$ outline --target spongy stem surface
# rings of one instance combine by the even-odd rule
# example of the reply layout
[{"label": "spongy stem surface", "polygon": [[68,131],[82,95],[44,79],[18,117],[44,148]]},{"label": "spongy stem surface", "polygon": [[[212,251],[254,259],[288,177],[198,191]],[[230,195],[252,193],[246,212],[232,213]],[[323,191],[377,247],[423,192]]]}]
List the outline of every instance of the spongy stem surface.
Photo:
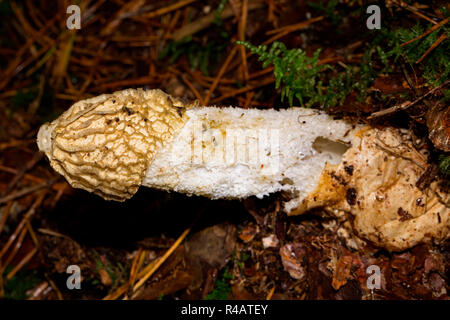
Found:
[{"label": "spongy stem surface", "polygon": [[251,196],[261,197],[277,191],[286,191],[302,197],[315,189],[326,162],[335,164],[339,162],[342,155],[348,147],[355,130],[351,124],[342,120],[336,120],[324,113],[309,109],[299,108],[292,108],[281,110],[267,110],[207,107],[196,107],[185,112],[188,119],[184,126],[172,142],[161,149],[157,154],[146,172],[142,185],[154,188],[207,196],[211,198],[245,198]]}]

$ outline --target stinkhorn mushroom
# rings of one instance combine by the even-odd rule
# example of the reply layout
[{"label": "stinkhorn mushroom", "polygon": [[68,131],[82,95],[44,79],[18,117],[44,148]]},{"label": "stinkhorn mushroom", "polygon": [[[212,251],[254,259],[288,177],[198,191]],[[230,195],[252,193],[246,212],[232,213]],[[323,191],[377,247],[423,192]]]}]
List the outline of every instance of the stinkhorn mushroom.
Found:
[{"label": "stinkhorn mushroom", "polygon": [[129,89],[77,102],[56,120],[42,126],[38,134],[38,148],[46,154],[52,167],[66,178],[71,185],[97,194],[108,200],[123,201],[133,196],[141,185],[153,188],[206,196],[212,198],[245,198],[251,196],[260,197],[283,190],[292,196],[284,205],[284,210],[290,215],[301,214],[312,208],[321,207],[339,219],[345,217],[351,223],[353,234],[378,246],[394,251],[403,250],[421,242],[439,242],[449,238],[450,221],[449,194],[441,181],[435,181],[423,190],[415,185],[427,167],[425,155],[413,148],[408,133],[394,128],[379,129],[334,119],[325,113],[314,110],[295,107],[277,111],[253,109],[206,107],[185,103],[159,90]]}]

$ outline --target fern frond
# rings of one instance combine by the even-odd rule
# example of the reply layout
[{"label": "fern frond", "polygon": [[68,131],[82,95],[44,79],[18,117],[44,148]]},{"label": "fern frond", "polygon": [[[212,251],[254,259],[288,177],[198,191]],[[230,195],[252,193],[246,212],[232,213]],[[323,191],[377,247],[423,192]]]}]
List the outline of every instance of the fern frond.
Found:
[{"label": "fern frond", "polygon": [[308,57],[302,49],[287,49],[283,43],[278,42],[274,42],[270,48],[265,45],[255,46],[247,42],[237,41],[237,43],[242,45],[258,56],[258,60],[262,62],[263,68],[273,64],[274,69],[275,85],[277,89],[281,88],[281,100],[287,98],[288,102],[292,106],[294,98],[298,100],[301,106],[310,107],[318,104],[324,107],[330,107],[343,100],[342,90],[336,90],[339,86],[337,85],[341,78],[336,79],[330,83],[330,88],[323,88],[323,84],[320,73],[332,67],[326,64],[319,65],[319,61],[320,49],[314,52],[313,57]]}]

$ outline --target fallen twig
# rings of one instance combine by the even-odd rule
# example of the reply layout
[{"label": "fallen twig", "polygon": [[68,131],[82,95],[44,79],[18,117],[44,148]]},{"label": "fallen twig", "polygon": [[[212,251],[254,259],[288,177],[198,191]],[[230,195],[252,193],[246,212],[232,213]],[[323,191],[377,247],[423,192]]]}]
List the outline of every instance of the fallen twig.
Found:
[{"label": "fallen twig", "polygon": [[[27,52],[32,45],[36,40],[36,38],[41,36],[57,21],[62,13],[63,12],[59,12],[50,20],[46,24],[43,28],[42,28],[30,38],[27,41],[18,51],[14,60],[9,64],[7,69],[2,73],[3,77],[2,81],[0,83],[0,90],[3,90],[4,88],[10,81],[15,75],[23,69],[23,65],[20,67],[22,59],[22,55]],[[36,55],[31,58],[36,59]]]},{"label": "fallen twig", "polygon": [[402,47],[418,40],[426,36],[434,31],[449,22],[449,18],[447,18],[430,28],[422,34],[408,41],[407,41],[400,45],[400,47]]},{"label": "fallen twig", "polygon": [[421,18],[433,24],[437,24],[437,22],[425,15],[421,13],[418,9],[413,6],[410,5],[403,1],[399,0],[390,0],[385,4],[389,7],[391,4],[392,3],[401,8],[403,8],[411,12]]},{"label": "fallen twig", "polygon": [[[241,17],[239,21],[238,28],[238,36],[240,41],[245,41],[245,31],[247,23],[248,9],[248,0],[243,0]],[[242,71],[243,79],[245,82],[248,81],[249,76],[248,71],[247,62],[246,51],[244,46],[240,46],[240,51],[242,63],[241,67]]]},{"label": "fallen twig", "polygon": [[3,209],[2,214],[0,220],[0,234],[1,234],[3,229],[5,225],[11,209],[13,202],[8,202],[6,206]]},{"label": "fallen twig", "polygon": [[292,32],[304,29],[308,27],[313,23],[323,20],[324,19],[323,15],[318,17],[312,18],[297,24],[292,25],[283,27],[272,31],[277,31],[275,36],[274,36],[263,42],[263,44],[269,44],[283,37]]},{"label": "fallen twig", "polygon": [[[174,32],[171,37],[174,41],[178,41],[186,37],[194,34],[200,31],[205,29],[215,20],[216,16],[216,10],[207,15],[198,19],[193,22],[186,25]],[[265,5],[264,1],[253,1],[248,4],[248,11],[259,9]],[[226,19],[231,17],[235,14],[229,5],[222,11],[221,19]]]},{"label": "fallen twig", "polygon": [[6,142],[4,142],[0,143],[0,151],[9,148],[23,146],[30,144],[34,144],[35,143],[35,139],[30,139],[26,140],[13,140]]},{"label": "fallen twig", "polygon": [[[42,159],[43,155],[41,152],[36,152],[30,161],[28,161],[22,169],[20,169],[16,175],[7,186],[2,195],[7,195],[16,185],[24,176],[26,172],[33,168],[36,164],[38,162]],[[1,204],[1,199],[0,202]]]},{"label": "fallen twig", "polygon": [[271,300],[272,297],[275,291],[276,287],[275,285],[274,285],[268,294],[266,298],[266,300]]},{"label": "fallen twig", "polygon": [[235,46],[230,53],[223,64],[219,71],[219,72],[214,81],[211,85],[208,91],[207,95],[204,100],[204,104],[207,105],[209,101],[211,96],[218,84],[220,79],[223,75],[224,74],[227,67],[231,61],[233,59],[236,52],[239,47]]},{"label": "fallen twig", "polygon": [[[43,178],[37,177],[33,175],[25,173],[23,178],[28,181],[38,183],[43,183],[49,180]],[[59,192],[59,191],[63,190],[63,192],[67,191],[67,182],[62,182],[58,183],[55,183],[51,185],[52,189]],[[19,170],[1,165],[0,166],[0,171],[7,172],[13,174],[18,174]]]},{"label": "fallen twig", "polygon": [[165,14],[183,7],[194,2],[199,1],[197,0],[182,0],[178,2],[177,2],[166,7],[161,8],[156,10],[155,11],[143,14],[142,17],[149,18],[153,18]]},{"label": "fallen twig", "polygon": [[58,178],[53,178],[48,181],[40,184],[28,187],[25,188],[19,191],[7,196],[0,198],[0,204],[8,202],[24,196],[37,191],[41,189],[46,188],[50,186],[54,183],[55,183]]},{"label": "fallen twig", "polygon": [[425,57],[441,43],[447,38],[447,35],[445,33],[441,35],[427,50],[416,62],[416,64],[420,63]]},{"label": "fallen twig", "polygon": [[15,230],[9,238],[7,242],[0,252],[0,260],[9,249],[19,234],[25,226],[28,220],[34,215],[36,208],[40,206],[47,192],[43,191],[36,199],[19,224],[16,228]]},{"label": "fallen twig", "polygon": [[275,82],[275,78],[267,78],[263,80],[254,85],[238,89],[235,90],[221,96],[211,101],[212,104],[217,103],[227,98],[232,97],[239,94],[254,90],[255,89],[272,83]]},{"label": "fallen twig", "polygon": [[141,287],[154,273],[167,259],[175,250],[181,243],[184,240],[191,230],[192,226],[189,226],[174,243],[158,261],[137,283],[133,288],[133,291],[135,291]]},{"label": "fallen twig", "polygon": [[142,286],[158,269],[170,256],[178,247],[183,241],[190,232],[197,221],[200,217],[204,210],[201,210],[194,219],[192,223],[180,236],[174,243],[166,252],[162,257],[158,259],[154,266],[153,265],[149,271],[138,281],[136,285],[134,285],[133,290],[134,292]]},{"label": "fallen twig", "polygon": [[434,88],[412,102],[410,101],[406,101],[399,105],[396,105],[392,107],[379,111],[372,113],[367,119],[371,119],[387,115],[401,110],[405,110],[414,105],[435,92],[436,91],[445,87],[450,83],[450,80],[447,80],[447,81],[440,85]]},{"label": "fallen twig", "polygon": [[31,259],[36,253],[38,249],[37,248],[33,248],[15,267],[10,271],[6,277],[6,280],[10,280],[16,273],[20,271],[23,266],[31,260]]}]

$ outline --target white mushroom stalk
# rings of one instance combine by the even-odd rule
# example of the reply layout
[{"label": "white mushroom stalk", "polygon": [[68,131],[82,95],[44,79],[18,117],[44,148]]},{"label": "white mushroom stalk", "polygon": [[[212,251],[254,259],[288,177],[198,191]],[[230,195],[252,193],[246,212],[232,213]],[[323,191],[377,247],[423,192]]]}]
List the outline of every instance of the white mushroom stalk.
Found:
[{"label": "white mushroom stalk", "polygon": [[314,207],[323,207],[337,217],[353,216],[353,226],[349,229],[366,240],[390,250],[402,250],[420,242],[441,241],[448,238],[450,224],[447,194],[436,181],[426,190],[421,190],[414,185],[427,166],[424,155],[412,148],[407,136],[392,128],[382,130],[354,125],[343,120],[336,120],[322,112],[300,108],[291,108],[278,111],[234,108],[204,107],[185,103],[158,90],[129,89],[78,102],[52,123],[43,125],[38,133],[38,146],[47,156],[53,168],[65,177],[72,186],[93,192],[106,199],[122,201],[131,197],[141,185],[153,188],[206,196],[212,198],[245,198],[251,196],[262,197],[274,192],[283,191],[290,193],[292,200],[285,203],[284,208],[289,214],[300,214]]}]

